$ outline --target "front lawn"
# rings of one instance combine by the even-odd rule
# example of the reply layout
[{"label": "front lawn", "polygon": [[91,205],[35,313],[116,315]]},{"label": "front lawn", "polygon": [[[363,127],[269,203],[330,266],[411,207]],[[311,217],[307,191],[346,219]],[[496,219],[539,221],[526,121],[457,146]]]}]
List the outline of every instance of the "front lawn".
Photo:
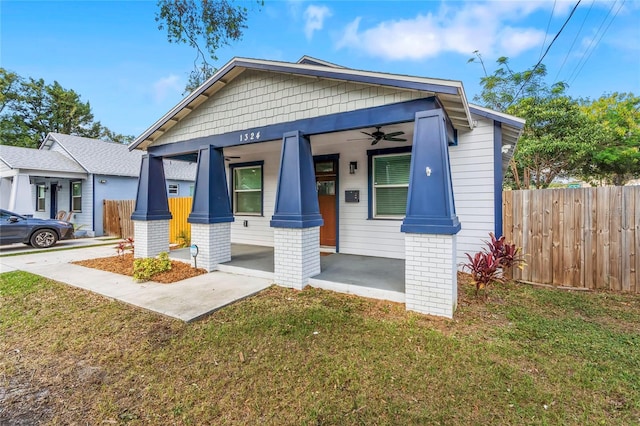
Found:
[{"label": "front lawn", "polygon": [[570,293],[510,284],[491,288],[487,302],[474,299],[472,285],[461,285],[461,301],[454,320],[437,319],[405,312],[403,305],[354,297],[310,288],[301,292],[275,287],[219,311],[201,321],[187,324],[22,272],[0,273],[0,424],[128,424],[133,425],[270,424],[274,425],[427,424],[640,424],[640,296],[599,293]]}]

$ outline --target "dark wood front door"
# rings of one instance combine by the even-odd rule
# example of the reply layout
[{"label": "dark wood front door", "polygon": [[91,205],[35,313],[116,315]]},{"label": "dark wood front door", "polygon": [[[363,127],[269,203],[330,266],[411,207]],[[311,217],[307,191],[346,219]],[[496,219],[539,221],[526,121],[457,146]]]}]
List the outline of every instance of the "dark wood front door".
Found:
[{"label": "dark wood front door", "polygon": [[320,213],[323,219],[324,223],[320,228],[320,246],[336,247],[336,231],[337,225],[336,216],[337,172],[337,160],[332,160],[315,161],[316,177],[316,181]]}]

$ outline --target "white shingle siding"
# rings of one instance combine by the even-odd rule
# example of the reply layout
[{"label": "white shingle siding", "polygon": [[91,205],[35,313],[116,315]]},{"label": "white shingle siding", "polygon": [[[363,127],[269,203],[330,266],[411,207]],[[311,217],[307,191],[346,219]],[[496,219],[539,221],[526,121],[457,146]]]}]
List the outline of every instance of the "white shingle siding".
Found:
[{"label": "white shingle siding", "polygon": [[389,88],[269,72],[248,70],[235,79],[233,83],[222,89],[212,98],[206,101],[184,119],[164,134],[154,145],[160,145],[200,137],[254,128],[279,123],[388,104],[422,98],[425,94],[417,91],[397,90]]}]

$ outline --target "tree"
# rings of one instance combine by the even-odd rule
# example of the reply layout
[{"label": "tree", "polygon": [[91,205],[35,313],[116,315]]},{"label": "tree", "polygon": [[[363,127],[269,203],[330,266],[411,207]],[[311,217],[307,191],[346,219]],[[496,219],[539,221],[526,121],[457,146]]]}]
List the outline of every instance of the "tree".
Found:
[{"label": "tree", "polygon": [[29,78],[25,80],[16,74],[0,68],[0,144],[37,148],[48,132],[55,132],[102,139],[123,143],[131,141],[133,137],[118,134],[110,130],[94,120],[89,102],[82,102],[79,94],[72,90],[64,89],[57,81],[49,85],[45,84],[44,80]]},{"label": "tree", "polygon": [[509,67],[509,59],[505,57],[497,58],[498,67],[492,74],[488,75],[481,56],[478,52],[473,52],[476,56],[468,61],[481,63],[485,74],[481,79],[482,92],[473,99],[490,108],[524,118],[527,122],[510,163],[510,167],[505,177],[505,184],[519,189],[540,188],[547,188],[555,178],[577,175],[580,171],[589,152],[597,129],[588,119],[586,114],[581,110],[578,102],[563,94],[566,87],[561,81],[550,86],[545,82],[546,68],[543,64],[528,70],[516,72]]},{"label": "tree", "polygon": [[519,72],[514,71],[509,67],[509,57],[499,57],[495,62],[499,65],[492,74],[488,74],[483,60],[479,51],[474,51],[474,57],[470,58],[468,62],[480,63],[483,69],[484,75],[480,80],[482,91],[479,95],[474,95],[474,101],[478,102],[487,107],[497,111],[504,112],[520,98],[544,99],[554,95],[561,95],[566,88],[566,83],[558,82],[550,87],[543,81],[547,73],[545,65],[541,64],[531,69]]},{"label": "tree", "polygon": [[589,152],[588,157],[582,168],[581,173],[585,180],[597,180],[616,185],[622,185],[631,179],[640,177],[640,97],[636,96],[631,93],[614,93],[601,97],[593,102],[583,101],[583,110],[588,116],[592,124],[599,127],[598,139]]},{"label": "tree", "polygon": [[528,120],[511,162],[509,179],[512,185],[518,189],[539,188],[546,188],[558,177],[578,176],[593,146],[594,136],[598,133],[598,129],[581,109],[577,101],[565,96],[557,96],[544,99],[524,98],[508,108],[507,112]]},{"label": "tree", "polygon": [[[196,49],[196,56],[194,60],[194,68],[190,74],[185,93],[191,92],[198,87],[216,71],[215,67],[209,63],[207,56],[213,61],[217,61],[216,53],[219,48],[241,38],[243,30],[247,28],[246,23],[248,10],[245,6],[234,5],[232,0],[157,0],[159,9],[155,18],[160,30],[166,29],[168,41],[172,43],[187,44]],[[262,1],[257,2],[261,5]]]}]

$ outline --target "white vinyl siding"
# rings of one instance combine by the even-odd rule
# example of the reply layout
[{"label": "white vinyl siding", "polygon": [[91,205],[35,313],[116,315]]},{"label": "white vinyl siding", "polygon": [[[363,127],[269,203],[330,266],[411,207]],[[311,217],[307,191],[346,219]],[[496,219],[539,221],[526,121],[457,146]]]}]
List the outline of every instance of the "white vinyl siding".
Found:
[{"label": "white vinyl siding", "polygon": [[[277,181],[279,169],[281,141],[273,141],[255,145],[249,145],[238,151],[233,152],[241,157],[241,162],[262,162],[263,181],[263,216],[238,216],[235,221],[231,223],[231,239],[233,243],[238,243],[265,246],[273,246],[274,237],[273,230],[270,226],[271,218],[274,212]],[[231,177],[228,173],[227,180],[231,183]]]},{"label": "white vinyl siding", "polygon": [[457,263],[468,262],[465,253],[472,254],[482,249],[485,241],[489,239],[489,232],[495,232],[494,181],[493,130],[493,121],[477,116],[472,117],[477,121],[477,125],[472,131],[458,131],[459,144],[449,148],[453,187],[456,211],[463,228],[457,235]]}]

